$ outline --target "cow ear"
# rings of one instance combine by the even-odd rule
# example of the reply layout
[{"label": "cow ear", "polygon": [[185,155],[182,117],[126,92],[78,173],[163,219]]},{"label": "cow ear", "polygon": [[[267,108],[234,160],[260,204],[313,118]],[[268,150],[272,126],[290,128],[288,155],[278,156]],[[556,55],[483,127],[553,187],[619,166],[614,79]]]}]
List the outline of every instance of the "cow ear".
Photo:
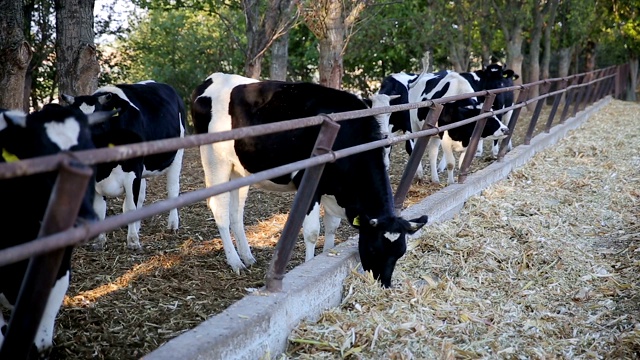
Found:
[{"label": "cow ear", "polygon": [[73,96],[65,94],[61,94],[61,98],[66,102],[71,105],[75,102],[75,98]]},{"label": "cow ear", "polygon": [[[27,115],[23,112],[19,110],[12,110],[2,113],[3,117],[7,120],[1,122],[4,123],[4,127],[7,127],[7,124],[10,123],[17,126],[26,127]],[[2,125],[0,123],[0,130],[3,130]]]},{"label": "cow ear", "polygon": [[503,76],[506,78],[510,78],[508,77],[514,76],[514,71],[510,69],[504,71]]},{"label": "cow ear", "polygon": [[514,73],[513,78],[513,80],[517,80],[519,77],[519,75]]},{"label": "cow ear", "polygon": [[421,216],[421,217],[410,220],[408,220],[409,227],[407,230],[411,235],[420,229],[425,225],[426,225],[428,221],[428,216],[426,215]]},{"label": "cow ear", "polygon": [[99,103],[104,105],[106,103],[110,100],[111,100],[112,95],[111,93],[107,93],[107,94],[99,96],[98,99],[98,101]]},{"label": "cow ear", "polygon": [[87,115],[87,118],[89,125],[95,125],[103,122],[107,120],[117,113],[119,111],[117,110],[114,110],[110,111],[100,111],[92,113]]}]

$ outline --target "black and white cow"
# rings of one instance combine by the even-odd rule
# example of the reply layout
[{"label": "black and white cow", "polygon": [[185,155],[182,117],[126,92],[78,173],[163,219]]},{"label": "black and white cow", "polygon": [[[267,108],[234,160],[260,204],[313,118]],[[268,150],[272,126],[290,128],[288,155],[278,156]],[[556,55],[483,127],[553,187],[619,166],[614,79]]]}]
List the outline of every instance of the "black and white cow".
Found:
[{"label": "black and white cow", "polygon": [[[91,115],[86,115],[76,109],[55,104],[45,105],[41,111],[26,115],[20,111],[7,111],[0,115],[0,148],[2,152],[0,163],[10,162],[68,151],[94,149],[89,127],[107,119],[112,113],[99,112]],[[38,235],[51,192],[57,176],[54,171],[30,176],[0,180],[0,198],[2,202],[0,209],[0,227],[3,231],[0,249],[4,249],[34,240]],[[70,273],[71,246],[65,252],[62,263],[57,275],[57,280],[49,296],[34,342],[35,349],[41,353],[46,353],[52,346],[55,319],[69,285]],[[11,309],[15,305],[29,261],[25,260],[0,267],[0,304]],[[88,221],[95,221],[97,217],[91,205],[94,193],[91,183],[87,189],[79,212],[78,217]],[[7,327],[4,317],[0,313],[0,346],[2,345]]]},{"label": "black and white cow", "polygon": [[[350,223],[359,229],[359,251],[364,270],[370,270],[383,286],[390,286],[392,274],[396,263],[406,250],[406,235],[414,233],[428,221],[426,216],[408,221],[394,215],[392,194],[381,147],[326,164],[316,192],[312,207],[322,200],[325,211]],[[275,81],[259,81],[235,75],[213,73],[192,93],[192,116],[197,133],[214,132],[322,114],[366,109],[364,102],[352,94],[310,83],[290,83]],[[319,130],[317,126],[267,135],[205,145],[200,148],[207,187],[277,166],[308,158],[311,153]],[[219,229],[228,263],[236,271],[255,262],[246,239],[243,222],[243,209],[248,191],[247,187],[212,197],[207,200]],[[382,135],[378,122],[372,116],[342,122],[333,149],[337,150],[381,139]],[[283,191],[296,191],[304,174],[300,172],[262,182],[255,185],[268,190]],[[231,239],[230,226],[238,245],[239,257]]]},{"label": "black and white cow", "polygon": [[[391,75],[383,80],[380,92],[389,95],[401,95],[399,99],[391,102],[392,105],[416,102],[475,92],[470,83],[459,74],[448,70],[438,72],[415,74],[400,73]],[[461,151],[460,164],[462,163],[471,134],[468,130],[468,126],[443,132],[439,136],[430,138],[427,146],[431,167],[431,177],[433,182],[439,182],[437,163],[438,150],[442,140],[444,154],[443,159],[448,169],[448,183],[454,183],[453,172],[455,165],[454,151]],[[392,113],[389,121],[397,126],[397,130],[405,132],[409,131],[413,132],[421,130],[423,124],[426,119],[428,108],[422,108]],[[445,112],[448,116],[446,122],[451,123],[479,115],[481,105],[474,96],[467,101],[461,101],[445,104]],[[494,117],[489,119],[481,136],[485,138],[503,138],[507,132],[507,127]],[[420,163],[416,172],[416,178],[421,179],[425,176]],[[407,143],[407,152],[410,153],[411,144]],[[466,109],[454,110],[450,107],[461,107]],[[409,127],[407,130],[407,118],[409,122]]]},{"label": "black and white cow", "polygon": [[[513,70],[505,70],[504,67],[496,63],[492,63],[483,69],[472,72],[460,73],[471,85],[475,92],[486,90],[494,90],[513,86],[513,78],[514,74]],[[514,101],[514,94],[512,90],[507,92],[502,92],[497,94],[492,106],[492,110],[500,110],[513,105]],[[506,125],[509,124],[513,111],[512,110],[502,114],[495,115]],[[483,150],[483,143],[481,138],[476,151],[476,156],[482,156]],[[492,154],[496,156],[499,150],[498,141],[494,140],[492,148]],[[484,104],[484,96],[479,96],[478,101]],[[511,150],[511,144],[510,142],[507,149]],[[444,165],[440,163],[440,169]]]},{"label": "black and white cow", "polygon": [[[64,100],[88,114],[94,111],[120,109],[118,113],[109,121],[92,128],[93,140],[97,147],[104,147],[165,139],[184,136],[186,111],[183,101],[176,91],[169,85],[152,81],[103,87],[97,90],[91,95],[74,97],[63,94]],[[96,194],[94,207],[101,220],[106,217],[106,197],[115,197],[124,194],[123,213],[142,206],[146,195],[146,178],[166,173],[168,198],[173,198],[179,196],[179,181],[184,149],[176,151],[152,155],[118,162],[99,164],[97,170]],[[141,249],[139,238],[140,221],[128,225],[127,247],[136,250]],[[179,218],[177,208],[169,212],[168,229],[177,230],[179,226]],[[101,249],[105,244],[106,236],[101,234],[94,246]]]}]

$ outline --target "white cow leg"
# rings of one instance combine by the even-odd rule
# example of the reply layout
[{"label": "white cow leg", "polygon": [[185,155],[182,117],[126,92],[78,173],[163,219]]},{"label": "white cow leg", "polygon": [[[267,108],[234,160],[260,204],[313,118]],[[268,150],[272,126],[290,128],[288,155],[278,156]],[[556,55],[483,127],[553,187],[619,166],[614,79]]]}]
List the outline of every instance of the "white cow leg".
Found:
[{"label": "white cow leg", "polygon": [[327,251],[335,246],[335,237],[337,229],[341,221],[341,218],[328,213],[325,207],[325,214],[323,218],[324,228],[324,232],[325,236],[324,241],[323,252]]},{"label": "white cow leg", "polygon": [[431,173],[431,178],[433,183],[439,183],[439,178],[437,168],[437,159],[439,148],[441,143],[441,139],[437,136],[430,137],[427,145],[427,149],[430,163]]},{"label": "white cow leg", "polygon": [[208,199],[208,204],[213,214],[219,231],[227,261],[235,273],[239,274],[241,269],[242,270],[246,268],[238,255],[232,240],[230,230],[229,210],[230,194],[228,193],[224,193]]},{"label": "white cow leg", "polygon": [[53,343],[53,336],[55,320],[69,286],[70,274],[68,269],[64,276],[57,280],[49,296],[34,342],[40,354],[41,353],[51,348]]},{"label": "white cow leg", "polygon": [[[106,212],[107,206],[106,199],[100,194],[96,192],[94,195],[93,206],[94,210],[100,221],[104,220],[106,216]],[[92,242],[92,247],[97,250],[103,249],[106,243],[106,236],[104,233],[100,233],[93,243]]]},{"label": "white cow leg", "polygon": [[[177,150],[177,152],[173,162],[170,166],[167,173],[167,187],[168,199],[175,198],[179,196],[180,188],[180,174],[181,172],[184,149]],[[177,230],[179,227],[179,217],[178,210],[179,209],[175,208],[169,211],[168,223],[167,228],[171,230]]]},{"label": "white cow leg", "polygon": [[455,157],[453,153],[453,150],[450,145],[446,146],[443,146],[443,152],[445,159],[446,157],[447,171],[447,184],[451,184],[455,183],[454,175],[455,161]]},{"label": "white cow leg", "polygon": [[[122,209],[123,213],[136,209],[136,203],[134,202],[133,189],[133,182],[135,177],[132,173],[124,180],[125,196]],[[134,221],[133,223],[128,224],[127,247],[132,250],[140,250],[141,246],[139,240],[139,235],[137,229],[141,226]]]},{"label": "white cow leg", "polygon": [[475,155],[475,157],[481,157],[483,153],[483,139],[481,138],[478,143]]},{"label": "white cow leg", "polygon": [[305,244],[305,261],[311,260],[315,255],[315,248],[320,231],[320,203],[316,202],[313,207],[310,213],[306,215],[302,226],[303,236]]},{"label": "white cow leg", "polygon": [[255,263],[256,261],[251,252],[250,246],[249,246],[244,227],[243,219],[245,202],[248,195],[249,187],[247,186],[230,192],[230,227],[235,237],[238,251],[240,257],[246,266],[249,266]]},{"label": "white cow leg", "polygon": [[[136,210],[142,207],[146,198],[146,179],[142,178],[140,184],[140,189],[136,206]],[[140,230],[141,225],[141,221],[137,221],[133,224],[135,227],[135,231],[138,235]]]}]

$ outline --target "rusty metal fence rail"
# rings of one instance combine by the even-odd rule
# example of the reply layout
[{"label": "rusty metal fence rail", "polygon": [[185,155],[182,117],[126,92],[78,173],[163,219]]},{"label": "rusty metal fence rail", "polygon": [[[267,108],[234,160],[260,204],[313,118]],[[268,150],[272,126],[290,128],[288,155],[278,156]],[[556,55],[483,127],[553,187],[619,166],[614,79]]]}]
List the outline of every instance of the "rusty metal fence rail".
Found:
[{"label": "rusty metal fence rail", "polygon": [[[0,352],[0,358],[26,358],[37,327],[48,292],[54,279],[46,278],[42,274],[55,274],[60,265],[61,253],[69,247],[85,242],[101,233],[111,231],[127,224],[194,203],[216,195],[306,168],[304,176],[267,273],[266,286],[269,291],[280,291],[284,272],[307,209],[326,163],[371,149],[416,139],[414,150],[408,160],[394,197],[395,211],[400,212],[418,165],[423,155],[429,138],[443,131],[470,123],[476,124],[467,152],[474,154],[487,117],[514,110],[509,125],[510,135],[501,141],[498,162],[504,157],[522,108],[536,103],[523,144],[529,144],[545,102],[552,99],[553,103],[544,131],[549,132],[560,109],[561,113],[557,122],[561,123],[596,101],[608,95],[620,98],[627,84],[630,71],[629,63],[560,78],[549,79],[502,89],[472,93],[423,102],[322,115],[213,133],[84,151],[72,152],[8,163],[0,164],[0,180],[50,171],[59,171],[58,182],[51,196],[50,208],[46,214],[53,214],[51,219],[44,219],[43,224],[53,223],[43,228],[38,239],[24,244],[0,250],[0,266],[30,258],[30,264]],[[67,205],[58,205],[79,200],[76,190],[64,184],[82,184],[87,182],[86,172],[91,165],[109,161],[115,161],[246,137],[263,135],[293,129],[319,125],[321,130],[310,158],[270,169],[214,186],[182,194],[176,198],[164,200],[132,211],[107,218],[100,222],[73,227],[69,222],[60,221],[60,217],[70,218]],[[331,150],[340,122],[360,117],[420,108],[430,107],[429,113],[421,131],[393,137],[336,151]],[[435,127],[444,103],[473,96],[486,96],[481,115],[450,125]],[[496,111],[491,109],[496,94],[515,90],[519,93],[513,106]],[[458,182],[465,182],[473,156],[466,156],[459,172]],[[539,96],[528,97],[533,87],[539,88]],[[33,289],[45,289],[36,294]],[[76,164],[72,170],[69,164]]]}]

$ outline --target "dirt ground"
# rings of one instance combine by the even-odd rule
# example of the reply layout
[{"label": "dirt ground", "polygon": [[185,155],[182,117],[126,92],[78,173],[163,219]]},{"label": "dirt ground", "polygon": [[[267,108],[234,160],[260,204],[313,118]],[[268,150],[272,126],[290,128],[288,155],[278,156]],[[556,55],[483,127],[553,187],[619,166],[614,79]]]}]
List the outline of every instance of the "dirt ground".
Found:
[{"label": "dirt ground", "polygon": [[[71,285],[58,318],[52,359],[129,359],[138,358],[178,335],[221,311],[245,295],[248,289],[263,287],[265,274],[293,199],[293,194],[270,193],[251,189],[245,210],[245,223],[256,264],[239,275],[235,274],[226,263],[222,245],[211,213],[203,201],[180,209],[180,229],[176,232],[166,230],[166,213],[143,221],[140,234],[143,251],[133,252],[126,249],[126,227],[108,234],[107,248],[103,251],[93,251],[86,248],[78,248],[74,253]],[[204,178],[198,149],[186,149],[181,179],[181,192],[188,192],[204,187]],[[392,149],[391,186],[396,187],[407,159],[403,144]],[[416,202],[443,187],[438,184],[424,183],[412,185],[406,204]],[[163,178],[149,180],[146,204],[162,200],[166,193]],[[531,112],[524,110],[520,118],[513,140],[514,147],[522,143]],[[293,267],[304,261],[304,244],[300,235],[289,266]],[[494,161],[489,156],[475,159],[472,165],[472,172]],[[357,233],[343,223],[337,235],[338,241]],[[111,200],[109,204],[109,214],[120,213],[121,201]],[[485,154],[490,154],[489,143],[485,142]],[[321,252],[322,244],[320,240],[315,253]],[[543,125],[539,125],[535,133],[539,133]],[[544,123],[547,118],[543,115],[540,122]],[[447,181],[442,174],[441,181]]]}]

